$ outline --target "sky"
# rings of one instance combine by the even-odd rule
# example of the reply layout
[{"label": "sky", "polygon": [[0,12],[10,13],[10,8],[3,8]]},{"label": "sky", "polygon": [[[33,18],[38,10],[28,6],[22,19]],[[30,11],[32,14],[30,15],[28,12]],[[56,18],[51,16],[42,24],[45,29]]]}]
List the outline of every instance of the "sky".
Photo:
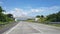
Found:
[{"label": "sky", "polygon": [[57,13],[59,10],[60,12],[60,0],[0,0],[0,7],[1,5],[3,9],[6,10],[5,14],[6,14],[10,13],[14,15],[14,17],[30,17],[28,16],[35,17],[37,15],[42,15],[46,16],[50,14]]}]

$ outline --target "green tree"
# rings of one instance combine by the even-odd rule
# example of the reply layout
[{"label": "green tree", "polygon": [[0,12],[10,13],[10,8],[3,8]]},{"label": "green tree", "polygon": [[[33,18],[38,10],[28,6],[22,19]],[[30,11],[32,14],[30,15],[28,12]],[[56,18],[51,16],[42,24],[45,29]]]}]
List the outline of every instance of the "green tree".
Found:
[{"label": "green tree", "polygon": [[5,12],[5,9],[4,11],[0,5],[0,13]]},{"label": "green tree", "polygon": [[0,22],[4,22],[13,21],[13,15],[11,14],[6,14],[8,15],[1,13],[4,12],[5,10],[4,11],[0,5]]},{"label": "green tree", "polygon": [[60,11],[57,13],[48,15],[46,18],[46,20],[53,22],[60,22]]},{"label": "green tree", "polygon": [[43,14],[42,16],[41,14],[41,18],[44,18]]},{"label": "green tree", "polygon": [[39,14],[38,16],[37,14],[36,18],[40,18]]},{"label": "green tree", "polygon": [[0,5],[0,14],[2,11],[2,7]]},{"label": "green tree", "polygon": [[12,14],[8,14],[6,15],[10,18],[13,18],[13,15]]}]

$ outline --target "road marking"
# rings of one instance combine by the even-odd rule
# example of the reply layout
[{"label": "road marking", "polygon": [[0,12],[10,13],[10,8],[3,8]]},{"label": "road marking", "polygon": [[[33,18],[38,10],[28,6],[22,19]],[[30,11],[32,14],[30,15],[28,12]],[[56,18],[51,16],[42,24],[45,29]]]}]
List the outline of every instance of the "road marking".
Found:
[{"label": "road marking", "polygon": [[19,23],[12,28],[6,32],[2,34],[8,34],[13,30],[19,25]]}]

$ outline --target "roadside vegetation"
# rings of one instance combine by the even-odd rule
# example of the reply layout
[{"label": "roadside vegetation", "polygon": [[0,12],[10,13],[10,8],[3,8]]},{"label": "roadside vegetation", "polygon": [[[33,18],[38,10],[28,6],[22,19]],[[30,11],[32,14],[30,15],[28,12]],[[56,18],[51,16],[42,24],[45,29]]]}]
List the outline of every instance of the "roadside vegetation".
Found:
[{"label": "roadside vegetation", "polygon": [[30,22],[34,22],[34,19],[27,19],[26,21]]},{"label": "roadside vegetation", "polygon": [[2,13],[7,11],[3,10],[3,9],[0,5],[0,27],[3,25],[9,24],[9,23],[14,21],[13,15],[11,14],[6,14]]},{"label": "roadside vegetation", "polygon": [[[46,17],[43,15],[39,16],[41,15],[37,15],[36,18],[40,18],[36,21],[39,23],[48,24],[48,25],[59,26],[60,28],[60,10],[58,13],[54,13],[47,16]],[[31,19],[27,21],[34,22],[35,22],[34,19]],[[59,22],[59,23],[58,24],[58,22]]]},{"label": "roadside vegetation", "polygon": [[[45,17],[42,15],[39,17],[35,16],[38,18],[41,18],[37,21],[40,23],[51,25],[58,26],[60,26],[60,11],[57,13],[51,14]],[[58,22],[59,22],[59,23],[58,24]]]}]

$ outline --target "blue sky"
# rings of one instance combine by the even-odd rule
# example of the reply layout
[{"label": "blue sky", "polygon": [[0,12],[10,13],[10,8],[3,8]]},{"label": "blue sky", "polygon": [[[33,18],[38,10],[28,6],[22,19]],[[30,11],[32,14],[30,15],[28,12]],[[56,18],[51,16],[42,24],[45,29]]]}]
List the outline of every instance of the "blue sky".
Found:
[{"label": "blue sky", "polygon": [[55,13],[59,11],[60,11],[60,0],[0,0],[0,5],[8,12],[6,13],[10,13],[14,15],[15,16],[24,16],[22,17],[26,16],[30,16],[43,15],[45,16],[50,14]]}]

